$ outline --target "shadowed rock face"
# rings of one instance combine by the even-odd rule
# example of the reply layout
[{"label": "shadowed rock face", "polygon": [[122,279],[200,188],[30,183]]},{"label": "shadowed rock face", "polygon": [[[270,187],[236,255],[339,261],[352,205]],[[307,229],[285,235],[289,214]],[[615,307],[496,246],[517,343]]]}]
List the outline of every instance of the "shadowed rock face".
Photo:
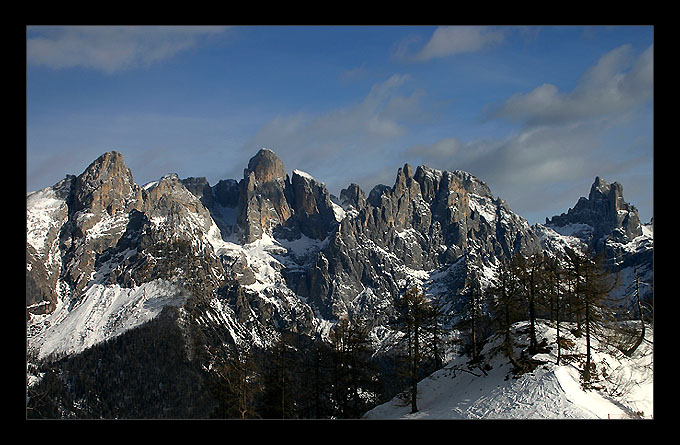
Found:
[{"label": "shadowed rock face", "polygon": [[292,184],[296,222],[301,233],[311,238],[321,240],[325,239],[333,228],[337,225],[333,209],[333,204],[331,200],[330,195],[324,185],[302,172],[295,170],[293,173]]},{"label": "shadowed rock face", "polygon": [[212,206],[214,201],[214,197],[212,189],[209,184],[205,177],[190,177],[185,179],[181,180],[184,186],[204,204],[208,208]]},{"label": "shadowed rock face", "polygon": [[265,233],[271,236],[275,230],[285,231],[286,236],[296,238],[301,233],[313,239],[323,240],[337,224],[330,195],[325,186],[303,172],[293,170],[292,183],[282,162],[273,151],[263,148],[249,161],[248,167],[244,171],[244,179],[239,183],[238,214],[237,222],[242,232],[242,242],[250,243],[261,238]]},{"label": "shadowed rock face", "polygon": [[[420,166],[415,171],[407,164],[398,170],[394,186],[379,185],[373,188],[367,200],[359,186],[352,185],[341,191],[340,202],[351,215],[340,222],[338,230],[331,233],[328,246],[320,252],[315,263],[298,283],[297,292],[310,300],[325,317],[333,318],[345,313],[355,313],[379,325],[389,318],[392,304],[391,296],[400,295],[412,282],[411,270],[430,271],[463,258],[460,269],[479,267],[479,261],[493,262],[495,258],[506,258],[517,252],[529,253],[540,249],[540,242],[528,224],[510,210],[502,200],[494,198],[486,185],[465,172],[447,172]],[[465,279],[452,282],[454,287],[465,285]],[[458,289],[451,288],[451,295]]]},{"label": "shadowed rock face", "polygon": [[620,242],[627,242],[642,234],[642,229],[637,209],[623,199],[623,187],[617,181],[610,184],[597,176],[591,187],[588,198],[581,197],[574,207],[569,209],[567,213],[563,213],[550,219],[546,217],[546,226],[563,227],[570,224],[586,224],[592,227],[592,235],[589,241],[592,247],[599,249],[603,247],[602,237],[614,237]]},{"label": "shadowed rock face", "polygon": [[357,210],[363,209],[366,205],[367,200],[365,194],[357,184],[353,183],[346,189],[341,190],[340,197],[340,201],[343,207],[352,207]]}]

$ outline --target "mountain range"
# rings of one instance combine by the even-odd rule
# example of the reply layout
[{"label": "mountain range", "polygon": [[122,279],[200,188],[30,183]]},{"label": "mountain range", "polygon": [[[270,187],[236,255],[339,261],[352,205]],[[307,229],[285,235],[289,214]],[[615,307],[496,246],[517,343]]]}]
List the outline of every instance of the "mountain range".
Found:
[{"label": "mountain range", "polygon": [[[32,361],[78,356],[97,346],[166,322],[177,328],[185,355],[209,369],[216,356],[202,353],[195,339],[198,331],[205,345],[246,345],[264,349],[272,348],[284,332],[324,340],[341,318],[360,319],[370,327],[370,339],[377,351],[389,349],[396,298],[415,285],[430,299],[438,299],[446,313],[455,315],[459,298],[474,279],[485,289],[497,280],[499,265],[516,254],[528,256],[538,253],[561,259],[571,250],[603,253],[608,265],[618,270],[621,280],[612,296],[621,312],[634,312],[637,308],[629,290],[637,278],[648,285],[641,289],[642,301],[653,302],[653,223],[641,224],[636,208],[623,199],[623,186],[596,177],[587,197],[581,197],[572,209],[533,226],[510,209],[483,181],[464,171],[444,171],[421,165],[414,169],[408,163],[397,171],[393,186],[378,184],[366,194],[357,184],[351,184],[336,197],[328,192],[324,183],[299,169],[289,173],[275,152],[264,147],[251,158],[241,179],[225,179],[211,186],[205,178],[182,178],[170,173],[148,184],[137,185],[120,152],[103,153],[78,176],[69,175],[53,186],[26,194],[26,306],[27,350]],[[40,378],[36,375],[28,375],[29,385]]]}]

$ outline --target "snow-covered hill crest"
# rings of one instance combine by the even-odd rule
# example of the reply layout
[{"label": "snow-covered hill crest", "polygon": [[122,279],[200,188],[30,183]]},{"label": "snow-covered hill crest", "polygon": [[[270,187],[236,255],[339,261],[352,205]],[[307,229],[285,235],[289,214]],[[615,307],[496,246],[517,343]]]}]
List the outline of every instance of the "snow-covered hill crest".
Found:
[{"label": "snow-covered hill crest", "polygon": [[[400,396],[365,413],[365,419],[605,419],[650,418],[654,416],[653,383],[653,331],[648,327],[645,341],[632,357],[626,357],[616,348],[599,341],[594,342],[594,360],[600,377],[585,390],[582,383],[580,362],[585,348],[585,337],[577,338],[570,331],[567,322],[561,328],[563,342],[572,346],[562,352],[560,364],[556,364],[556,324],[541,320],[537,325],[538,336],[551,346],[550,351],[531,356],[537,365],[532,371],[516,375],[511,362],[498,349],[503,340],[499,335],[487,343],[482,352],[483,364],[472,366],[468,356],[457,356],[441,369],[418,383],[418,412],[412,413],[410,404]],[[519,334],[515,354],[519,355],[528,342],[527,336],[520,333],[528,327],[522,322],[514,325],[513,335]]]}]

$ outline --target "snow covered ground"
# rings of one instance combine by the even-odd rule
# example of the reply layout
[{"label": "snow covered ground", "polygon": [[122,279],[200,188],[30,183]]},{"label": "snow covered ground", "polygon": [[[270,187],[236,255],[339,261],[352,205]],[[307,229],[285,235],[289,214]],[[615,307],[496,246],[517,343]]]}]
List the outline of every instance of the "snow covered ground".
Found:
[{"label": "snow covered ground", "polygon": [[163,280],[155,280],[132,288],[123,288],[118,285],[110,285],[92,284],[78,300],[69,298],[59,302],[54,312],[44,315],[32,315],[27,324],[27,336],[29,348],[37,352],[40,359],[54,353],[78,353],[98,343],[115,337],[156,317],[164,307],[169,305],[180,306],[187,298],[180,289]]},{"label": "snow covered ground", "polygon": [[[536,354],[533,358],[544,362],[530,372],[516,376],[510,371],[513,367],[500,352],[490,358],[493,348],[499,346],[501,339],[497,338],[485,346],[483,351],[491,368],[484,373],[479,367],[468,367],[469,356],[456,357],[443,368],[421,381],[418,386],[418,412],[412,414],[410,403],[397,396],[392,400],[369,411],[363,418],[370,419],[594,419],[649,418],[653,416],[653,338],[652,329],[648,326],[646,340],[629,359],[615,349],[593,341],[593,360],[600,375],[604,370],[607,376],[596,383],[599,389],[583,390],[580,380],[580,365],[577,360],[561,360],[560,365],[556,366],[556,331],[553,324],[541,321],[538,325],[538,340],[545,338],[553,348],[549,353]],[[572,350],[562,350],[562,357],[569,354],[572,358],[585,351],[585,338],[573,338],[566,328],[568,324],[562,323],[560,333],[576,343]],[[523,333],[519,343],[528,344],[527,334]],[[527,324],[520,324],[517,328],[524,331]]]}]

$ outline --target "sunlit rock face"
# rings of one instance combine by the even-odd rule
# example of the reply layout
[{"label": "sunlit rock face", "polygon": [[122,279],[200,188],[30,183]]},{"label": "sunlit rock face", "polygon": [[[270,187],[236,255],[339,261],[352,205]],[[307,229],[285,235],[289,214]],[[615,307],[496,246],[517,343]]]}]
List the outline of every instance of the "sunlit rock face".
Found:
[{"label": "sunlit rock face", "polygon": [[271,234],[274,228],[280,225],[284,225],[293,214],[290,204],[291,187],[289,179],[282,162],[273,151],[263,148],[250,160],[248,166],[244,171],[244,176],[239,185],[240,191],[238,206],[238,224],[243,230],[243,241],[249,243],[261,238],[263,234]]}]

